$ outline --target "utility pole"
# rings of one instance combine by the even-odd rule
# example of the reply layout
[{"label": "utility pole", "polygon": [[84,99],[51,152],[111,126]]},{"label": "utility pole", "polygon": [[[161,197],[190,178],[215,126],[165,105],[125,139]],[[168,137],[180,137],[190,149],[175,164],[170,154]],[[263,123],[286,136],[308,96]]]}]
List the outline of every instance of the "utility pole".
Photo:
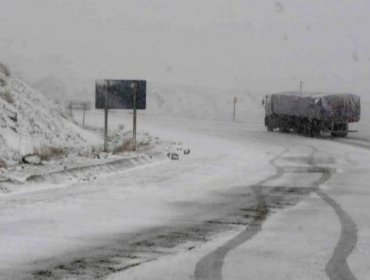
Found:
[{"label": "utility pole", "polygon": [[236,116],[236,109],[237,97],[234,97],[233,102],[233,122],[235,122]]},{"label": "utility pole", "polygon": [[109,80],[107,80],[107,87],[104,94],[105,94],[105,98],[104,113],[105,117],[104,128],[104,152],[107,152],[108,148],[107,147],[107,143],[108,125],[108,100],[109,84]]},{"label": "utility pole", "polygon": [[73,113],[72,102],[73,101],[69,102],[68,106],[69,112],[70,115],[73,120]]},{"label": "utility pole", "polygon": [[137,107],[137,94],[138,86],[137,82],[133,82],[132,84],[133,94],[133,134],[132,147],[133,151],[136,151],[136,131]]},{"label": "utility pole", "polygon": [[83,124],[83,128],[85,128],[85,117],[87,104],[85,103],[83,103],[82,107],[83,105],[83,118],[82,122]]}]

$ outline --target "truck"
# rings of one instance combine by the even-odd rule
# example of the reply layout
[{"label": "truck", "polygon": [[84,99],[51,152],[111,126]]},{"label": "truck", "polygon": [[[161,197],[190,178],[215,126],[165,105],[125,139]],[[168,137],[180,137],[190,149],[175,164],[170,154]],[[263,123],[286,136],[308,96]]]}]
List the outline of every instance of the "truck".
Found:
[{"label": "truck", "polygon": [[361,108],[360,103],[360,97],[354,94],[348,93],[344,93],[340,94],[336,93],[283,92],[266,95],[263,99],[262,103],[265,108],[265,125],[268,131],[278,130],[282,132],[293,132],[313,137],[328,133],[334,137],[346,137],[349,131],[348,126],[349,123],[358,122],[360,119]]}]

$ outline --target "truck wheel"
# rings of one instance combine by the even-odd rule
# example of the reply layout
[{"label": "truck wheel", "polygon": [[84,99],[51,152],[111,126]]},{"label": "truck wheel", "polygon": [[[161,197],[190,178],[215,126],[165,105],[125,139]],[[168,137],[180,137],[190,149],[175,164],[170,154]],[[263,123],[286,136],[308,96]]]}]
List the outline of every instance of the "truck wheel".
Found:
[{"label": "truck wheel", "polygon": [[319,137],[321,134],[320,125],[319,121],[314,120],[311,124],[311,132],[312,136],[310,137]]},{"label": "truck wheel", "polygon": [[288,133],[289,131],[289,127],[287,126],[287,122],[285,118],[280,117],[279,119],[278,126],[280,132],[284,133]]},{"label": "truck wheel", "polygon": [[334,131],[331,132],[331,136],[334,137],[346,137],[348,134],[348,124],[346,123],[340,123],[342,124],[338,124],[334,125]]},{"label": "truck wheel", "polygon": [[310,124],[309,129],[309,135],[308,133],[309,137],[313,138],[314,136],[315,138],[315,129],[312,124],[311,126]]},{"label": "truck wheel", "polygon": [[302,120],[297,120],[295,124],[297,133],[300,134],[304,134],[304,125]]},{"label": "truck wheel", "polygon": [[285,125],[287,124],[282,124],[284,125],[280,126],[279,130],[283,133],[290,133],[290,129],[289,126]]},{"label": "truck wheel", "polygon": [[333,132],[332,131],[331,136],[336,137],[347,137],[348,133],[348,131],[343,131],[345,132]]},{"label": "truck wheel", "polygon": [[311,136],[312,128],[311,130],[311,125],[308,121],[304,121],[302,125],[303,127],[303,135],[306,136]]},{"label": "truck wheel", "polygon": [[265,126],[267,127],[267,131],[271,132],[273,131],[272,120],[271,122],[270,118],[265,118]]},{"label": "truck wheel", "polygon": [[349,132],[332,132],[331,135],[333,137],[347,137],[348,133]]},{"label": "truck wheel", "polygon": [[341,137],[346,137],[348,134],[348,123],[343,123],[342,126],[343,130],[341,134]]}]

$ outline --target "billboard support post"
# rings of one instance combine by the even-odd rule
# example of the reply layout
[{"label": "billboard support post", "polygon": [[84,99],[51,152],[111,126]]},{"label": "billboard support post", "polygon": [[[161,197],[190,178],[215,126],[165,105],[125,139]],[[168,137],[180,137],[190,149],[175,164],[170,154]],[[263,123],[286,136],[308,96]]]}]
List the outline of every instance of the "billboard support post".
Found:
[{"label": "billboard support post", "polygon": [[132,147],[133,151],[136,151],[136,134],[137,116],[137,88],[138,86],[136,82],[134,82],[132,83],[133,93],[133,136]]},{"label": "billboard support post", "polygon": [[104,94],[105,94],[104,114],[105,117],[104,122],[104,152],[107,152],[107,143],[108,125],[108,98],[109,84],[109,80],[107,80],[107,88]]}]

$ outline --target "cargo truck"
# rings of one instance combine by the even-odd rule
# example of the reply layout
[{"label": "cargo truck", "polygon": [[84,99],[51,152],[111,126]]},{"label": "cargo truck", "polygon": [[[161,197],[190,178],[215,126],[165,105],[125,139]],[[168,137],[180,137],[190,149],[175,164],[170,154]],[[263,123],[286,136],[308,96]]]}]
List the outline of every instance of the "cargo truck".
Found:
[{"label": "cargo truck", "polygon": [[347,137],[349,130],[347,124],[360,121],[360,97],[356,95],[348,93],[341,94],[331,93],[283,92],[265,96],[262,103],[265,107],[265,125],[268,131],[278,130],[282,132],[295,132],[313,137],[318,136],[324,133],[329,133],[334,137]]}]

